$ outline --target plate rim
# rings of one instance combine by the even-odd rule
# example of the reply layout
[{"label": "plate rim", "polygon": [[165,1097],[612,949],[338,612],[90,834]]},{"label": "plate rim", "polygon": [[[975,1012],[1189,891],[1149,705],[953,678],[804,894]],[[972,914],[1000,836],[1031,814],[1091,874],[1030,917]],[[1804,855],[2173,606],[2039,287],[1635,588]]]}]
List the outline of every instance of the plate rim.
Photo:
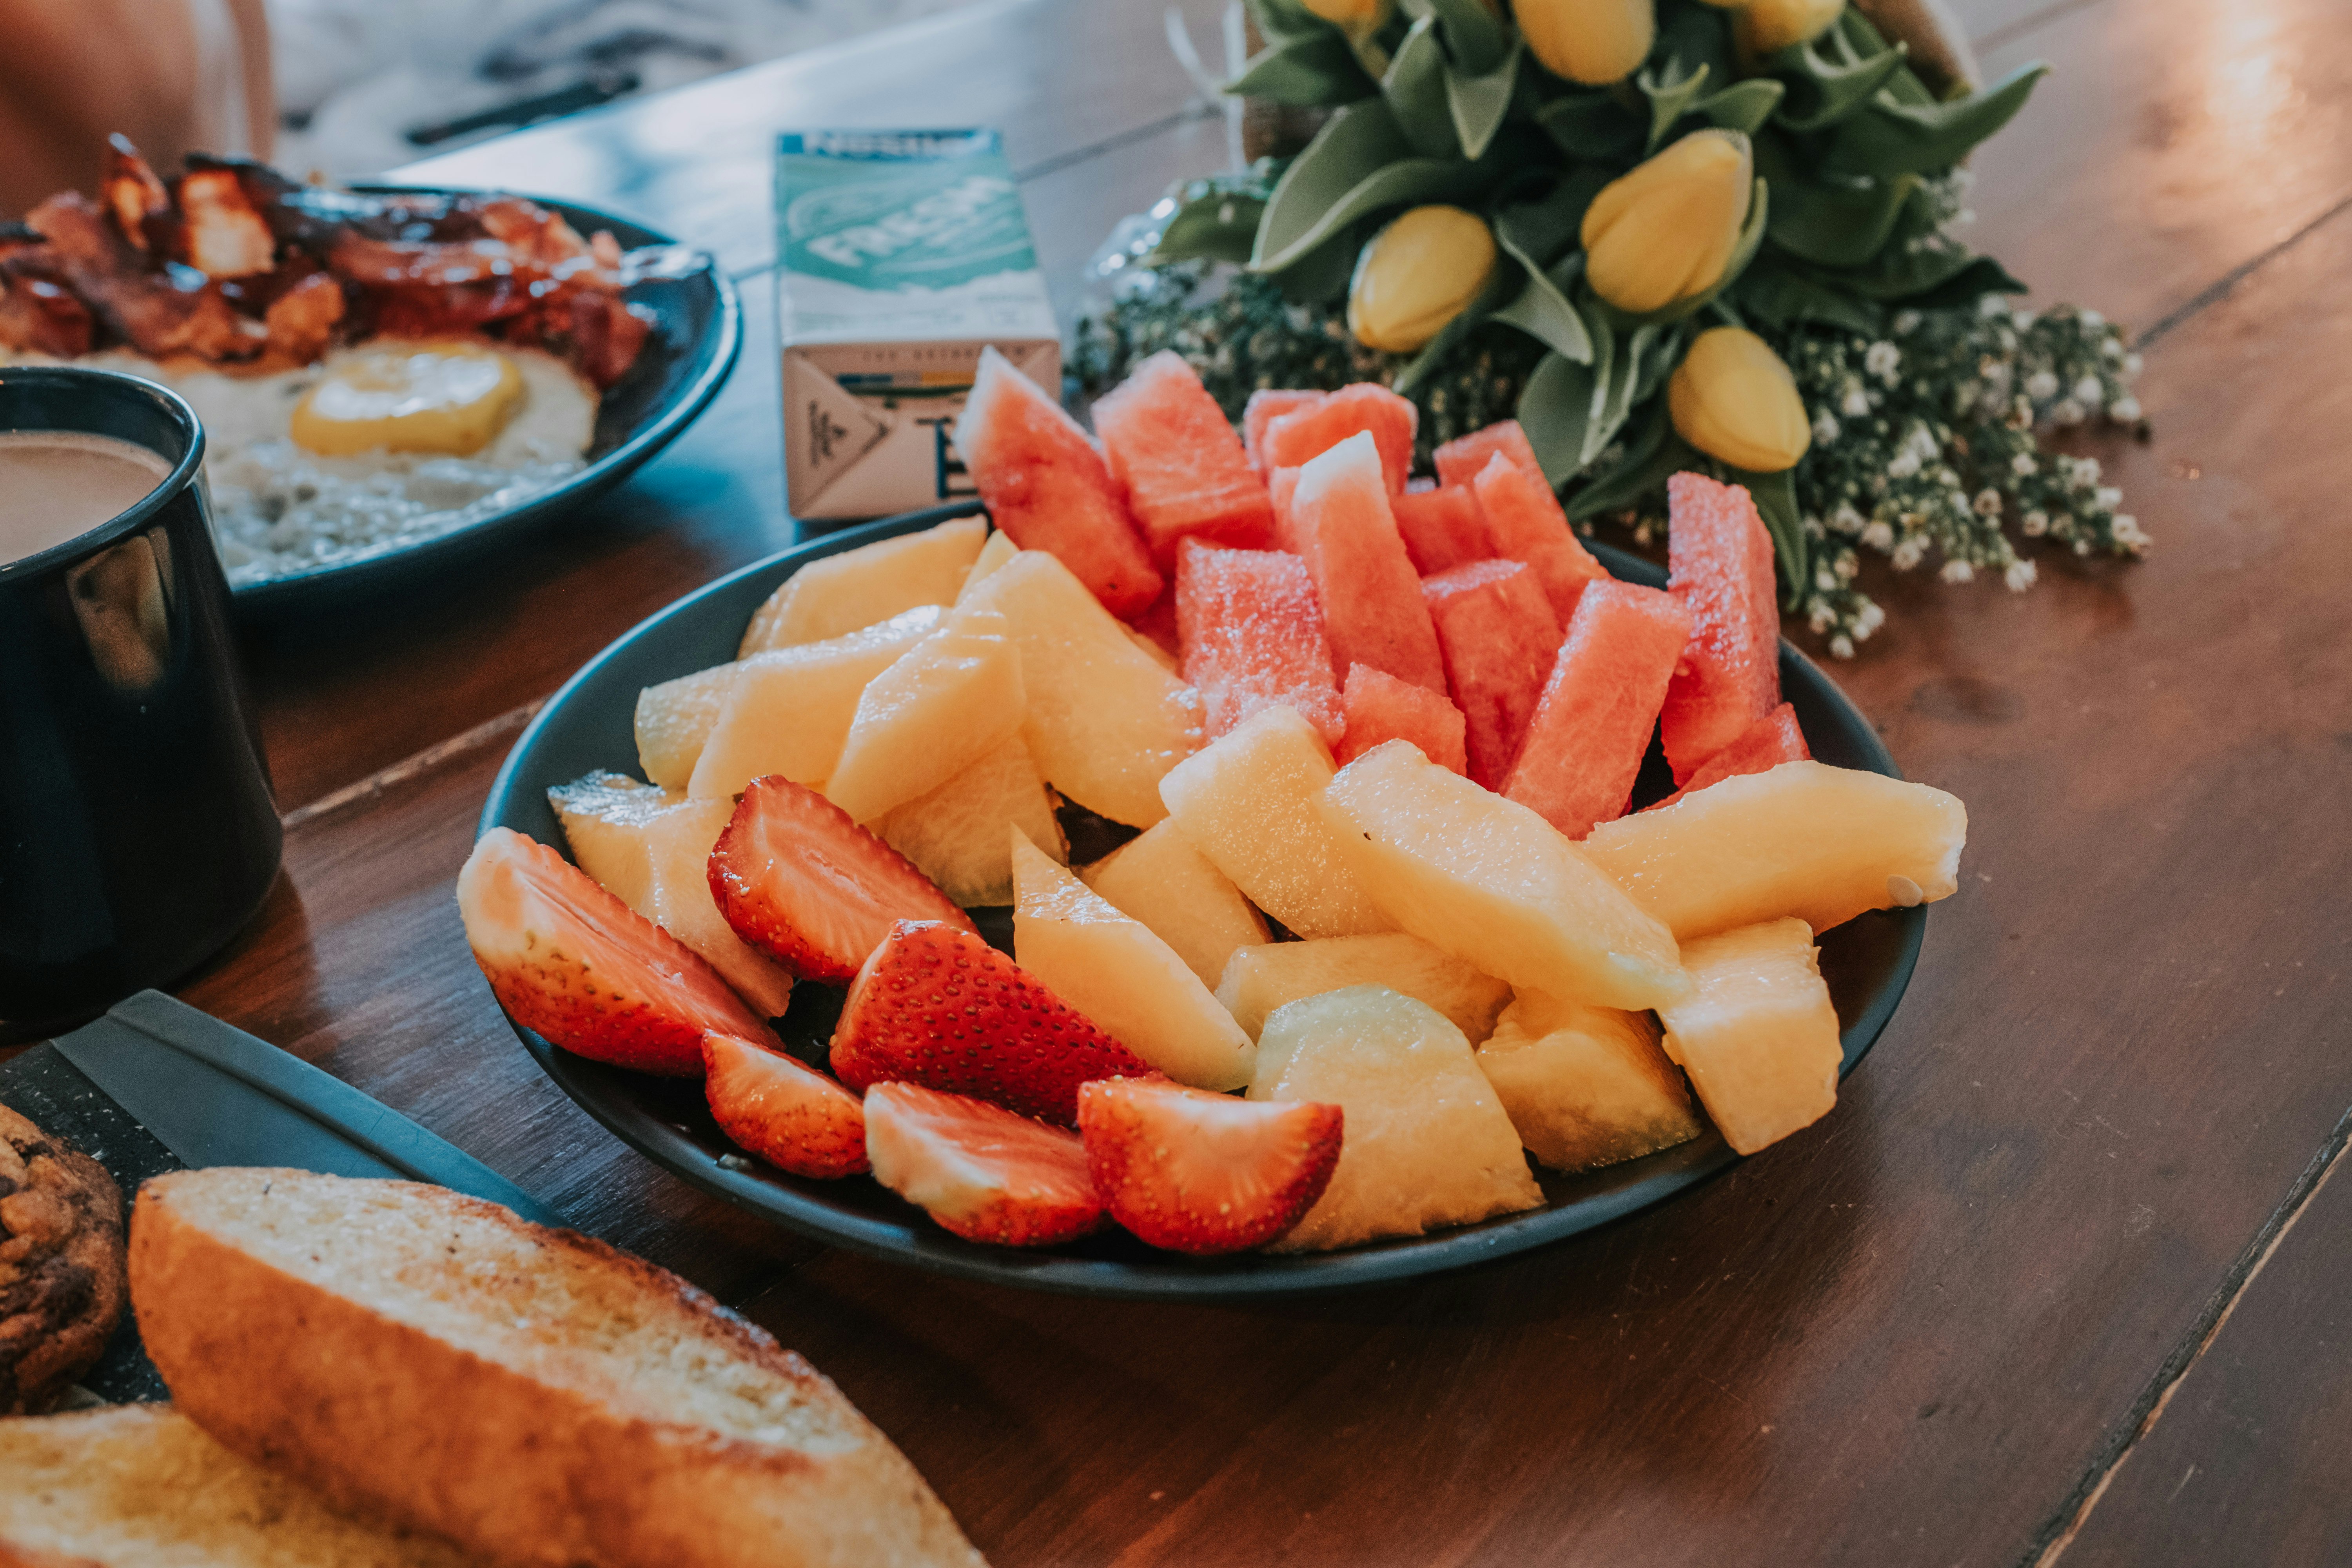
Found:
[{"label": "plate rim", "polygon": [[[1200,1260],[1160,1254],[1144,1263],[966,1242],[930,1224],[910,1205],[911,1223],[846,1213],[766,1177],[723,1167],[642,1105],[616,1105],[595,1081],[604,1076],[641,1077],[565,1052],[500,1013],[528,1054],[567,1097],[625,1144],[703,1193],[817,1241],[925,1273],[1062,1294],[1112,1300],[1262,1300],[1366,1289],[1495,1261],[1626,1219],[1710,1181],[1741,1162],[1711,1126],[1700,1139],[1614,1167],[1633,1179],[1610,1191],[1420,1237],[1322,1253],[1240,1254]],[[537,745],[579,692],[645,635],[750,577],[774,572],[779,584],[812,561],[986,510],[974,498],[827,532],[730,571],[656,610],[604,646],[549,697],[518,736],[491,782],[477,826],[477,838],[501,825]],[[1927,906],[1889,911],[1899,931],[1888,979],[1841,1035],[1843,1083],[1874,1045],[1906,994],[1924,942]],[[1817,664],[1782,636],[1779,640],[1784,679],[1792,665],[1851,713],[1865,760],[1877,773],[1903,777],[1877,729]],[[1662,587],[1666,574],[1654,563],[1602,542],[1585,541],[1615,577]]]}]

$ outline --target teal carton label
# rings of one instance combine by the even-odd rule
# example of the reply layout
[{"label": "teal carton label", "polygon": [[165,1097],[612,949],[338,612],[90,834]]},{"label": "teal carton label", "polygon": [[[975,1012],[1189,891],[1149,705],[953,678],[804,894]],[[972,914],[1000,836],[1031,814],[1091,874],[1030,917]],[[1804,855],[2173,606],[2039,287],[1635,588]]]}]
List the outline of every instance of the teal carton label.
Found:
[{"label": "teal carton label", "polygon": [[786,272],[880,292],[950,289],[999,273],[1033,271],[1036,265],[1020,199],[995,131],[785,132],[778,138],[777,196],[780,250]]}]

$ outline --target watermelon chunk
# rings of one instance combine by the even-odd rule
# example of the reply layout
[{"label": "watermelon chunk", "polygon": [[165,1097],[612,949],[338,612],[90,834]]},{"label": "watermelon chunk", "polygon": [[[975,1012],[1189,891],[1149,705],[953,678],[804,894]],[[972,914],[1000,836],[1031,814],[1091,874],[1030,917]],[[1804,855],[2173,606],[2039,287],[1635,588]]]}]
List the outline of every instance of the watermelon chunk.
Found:
[{"label": "watermelon chunk", "polygon": [[1171,350],[1146,358],[1123,383],[1094,404],[1093,417],[1111,476],[1124,489],[1128,509],[1140,529],[1156,564],[1164,571],[1174,567],[1179,542],[1187,536],[1237,548],[1262,550],[1271,545],[1272,513],[1264,483],[1252,466],[1238,436],[1190,364]]},{"label": "watermelon chunk", "polygon": [[1507,456],[1530,478],[1549,487],[1538,460],[1518,421],[1515,419],[1501,421],[1437,447],[1433,457],[1441,485],[1470,487],[1495,455]]},{"label": "watermelon chunk", "polygon": [[1331,393],[1318,402],[1270,418],[1260,438],[1259,456],[1268,468],[1301,466],[1359,433],[1369,433],[1376,443],[1389,494],[1402,493],[1410,472],[1419,413],[1412,402],[1378,384],[1362,382]]},{"label": "watermelon chunk", "polygon": [[1172,581],[1158,599],[1129,623],[1130,628],[1167,654],[1170,659],[1181,663],[1181,647],[1177,618],[1174,584]]},{"label": "watermelon chunk", "polygon": [[1423,577],[1434,575],[1467,563],[1495,556],[1474,492],[1465,485],[1448,485],[1433,489],[1409,490],[1392,499],[1392,510],[1410,558]]},{"label": "watermelon chunk", "polygon": [[1733,776],[1768,772],[1786,762],[1810,760],[1811,754],[1791,704],[1783,702],[1698,767],[1681,789],[1646,810],[1677,802],[1689,794]]},{"label": "watermelon chunk", "polygon": [[1298,389],[1260,389],[1253,392],[1245,404],[1243,419],[1243,437],[1244,450],[1254,468],[1270,479],[1272,468],[1264,458],[1264,440],[1265,428],[1272,419],[1320,403],[1327,395],[1320,391]]},{"label": "watermelon chunk", "polygon": [[1681,600],[1670,593],[1612,580],[1593,584],[1583,592],[1517,761],[1501,793],[1536,811],[1570,839],[1582,839],[1597,825],[1623,816],[1679,656],[1689,637],[1690,615]]},{"label": "watermelon chunk", "polygon": [[1188,538],[1180,547],[1175,597],[1184,679],[1200,690],[1205,708],[1205,737],[1215,740],[1265,706],[1285,703],[1307,719],[1328,744],[1337,744],[1344,731],[1341,705],[1314,584],[1302,559],[1287,552],[1216,548]]},{"label": "watermelon chunk", "polygon": [[1748,490],[1739,486],[1720,484],[1700,474],[1685,472],[1669,479],[1669,591],[1684,601],[1691,615],[1692,638],[1668,690],[1661,722],[1665,752],[1678,785],[1685,785],[1699,767],[1780,703],[1773,543]]},{"label": "watermelon chunk", "polygon": [[1574,536],[1556,496],[1539,476],[1532,479],[1507,456],[1498,453],[1479,472],[1473,485],[1496,556],[1528,563],[1536,572],[1563,626],[1572,616],[1578,596],[1588,584],[1606,578],[1608,573]]},{"label": "watermelon chunk", "polygon": [[1467,776],[1486,788],[1499,790],[1522,742],[1560,647],[1563,628],[1531,567],[1516,561],[1493,560],[1471,563],[1425,580],[1422,589],[1437,630],[1454,700],[1467,721]]},{"label": "watermelon chunk", "polygon": [[1297,553],[1298,550],[1292,523],[1292,503],[1297,485],[1300,469],[1295,467],[1274,469],[1268,484],[1269,500],[1274,518],[1274,532],[1277,548]]},{"label": "watermelon chunk", "polygon": [[1443,694],[1446,690],[1444,668],[1428,608],[1390,509],[1379,451],[1372,434],[1361,431],[1302,466],[1290,503],[1290,534],[1313,579],[1335,662],[1335,672],[1360,662]]},{"label": "watermelon chunk", "polygon": [[1465,716],[1449,698],[1363,664],[1351,665],[1342,694],[1346,731],[1335,755],[1342,766],[1365,752],[1390,740],[1402,739],[1412,742],[1431,761],[1459,774],[1466,773]]},{"label": "watermelon chunk", "polygon": [[983,349],[974,384],[951,437],[997,526],[1019,547],[1052,552],[1113,615],[1125,618],[1145,610],[1160,595],[1164,583],[1129,518],[1120,491],[1095,444],[1054,399],[992,348]]}]

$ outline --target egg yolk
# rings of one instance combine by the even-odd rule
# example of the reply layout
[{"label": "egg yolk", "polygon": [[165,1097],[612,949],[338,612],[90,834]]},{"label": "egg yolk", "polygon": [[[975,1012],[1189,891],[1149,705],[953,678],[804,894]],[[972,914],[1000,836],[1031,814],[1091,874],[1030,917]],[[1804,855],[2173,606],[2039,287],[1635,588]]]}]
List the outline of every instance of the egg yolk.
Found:
[{"label": "egg yolk", "polygon": [[346,456],[373,450],[472,456],[496,437],[524,402],[525,385],[518,368],[507,356],[474,342],[379,342],[339,356],[299,402],[291,416],[290,434],[296,444],[319,456]]}]

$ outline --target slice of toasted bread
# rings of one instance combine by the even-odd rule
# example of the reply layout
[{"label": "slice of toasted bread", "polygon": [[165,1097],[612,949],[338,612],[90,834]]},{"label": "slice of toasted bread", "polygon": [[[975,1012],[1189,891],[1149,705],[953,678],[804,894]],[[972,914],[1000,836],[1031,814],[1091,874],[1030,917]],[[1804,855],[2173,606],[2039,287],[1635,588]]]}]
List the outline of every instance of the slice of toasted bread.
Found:
[{"label": "slice of toasted bread", "polygon": [[129,1405],[0,1422],[0,1568],[465,1568],[477,1562],[448,1543],[339,1514],[304,1487],[232,1453],[169,1406]]},{"label": "slice of toasted bread", "polygon": [[428,1185],[264,1169],[219,1168],[161,1175],[140,1189],[130,1239],[131,1297],[146,1346],[183,1412],[235,1451],[305,1480],[333,1503],[441,1534],[497,1563],[612,1568],[887,1568],[982,1563],[943,1505],[898,1449],[805,1362],[676,1277],[587,1237],[527,1224],[501,1207]]}]

